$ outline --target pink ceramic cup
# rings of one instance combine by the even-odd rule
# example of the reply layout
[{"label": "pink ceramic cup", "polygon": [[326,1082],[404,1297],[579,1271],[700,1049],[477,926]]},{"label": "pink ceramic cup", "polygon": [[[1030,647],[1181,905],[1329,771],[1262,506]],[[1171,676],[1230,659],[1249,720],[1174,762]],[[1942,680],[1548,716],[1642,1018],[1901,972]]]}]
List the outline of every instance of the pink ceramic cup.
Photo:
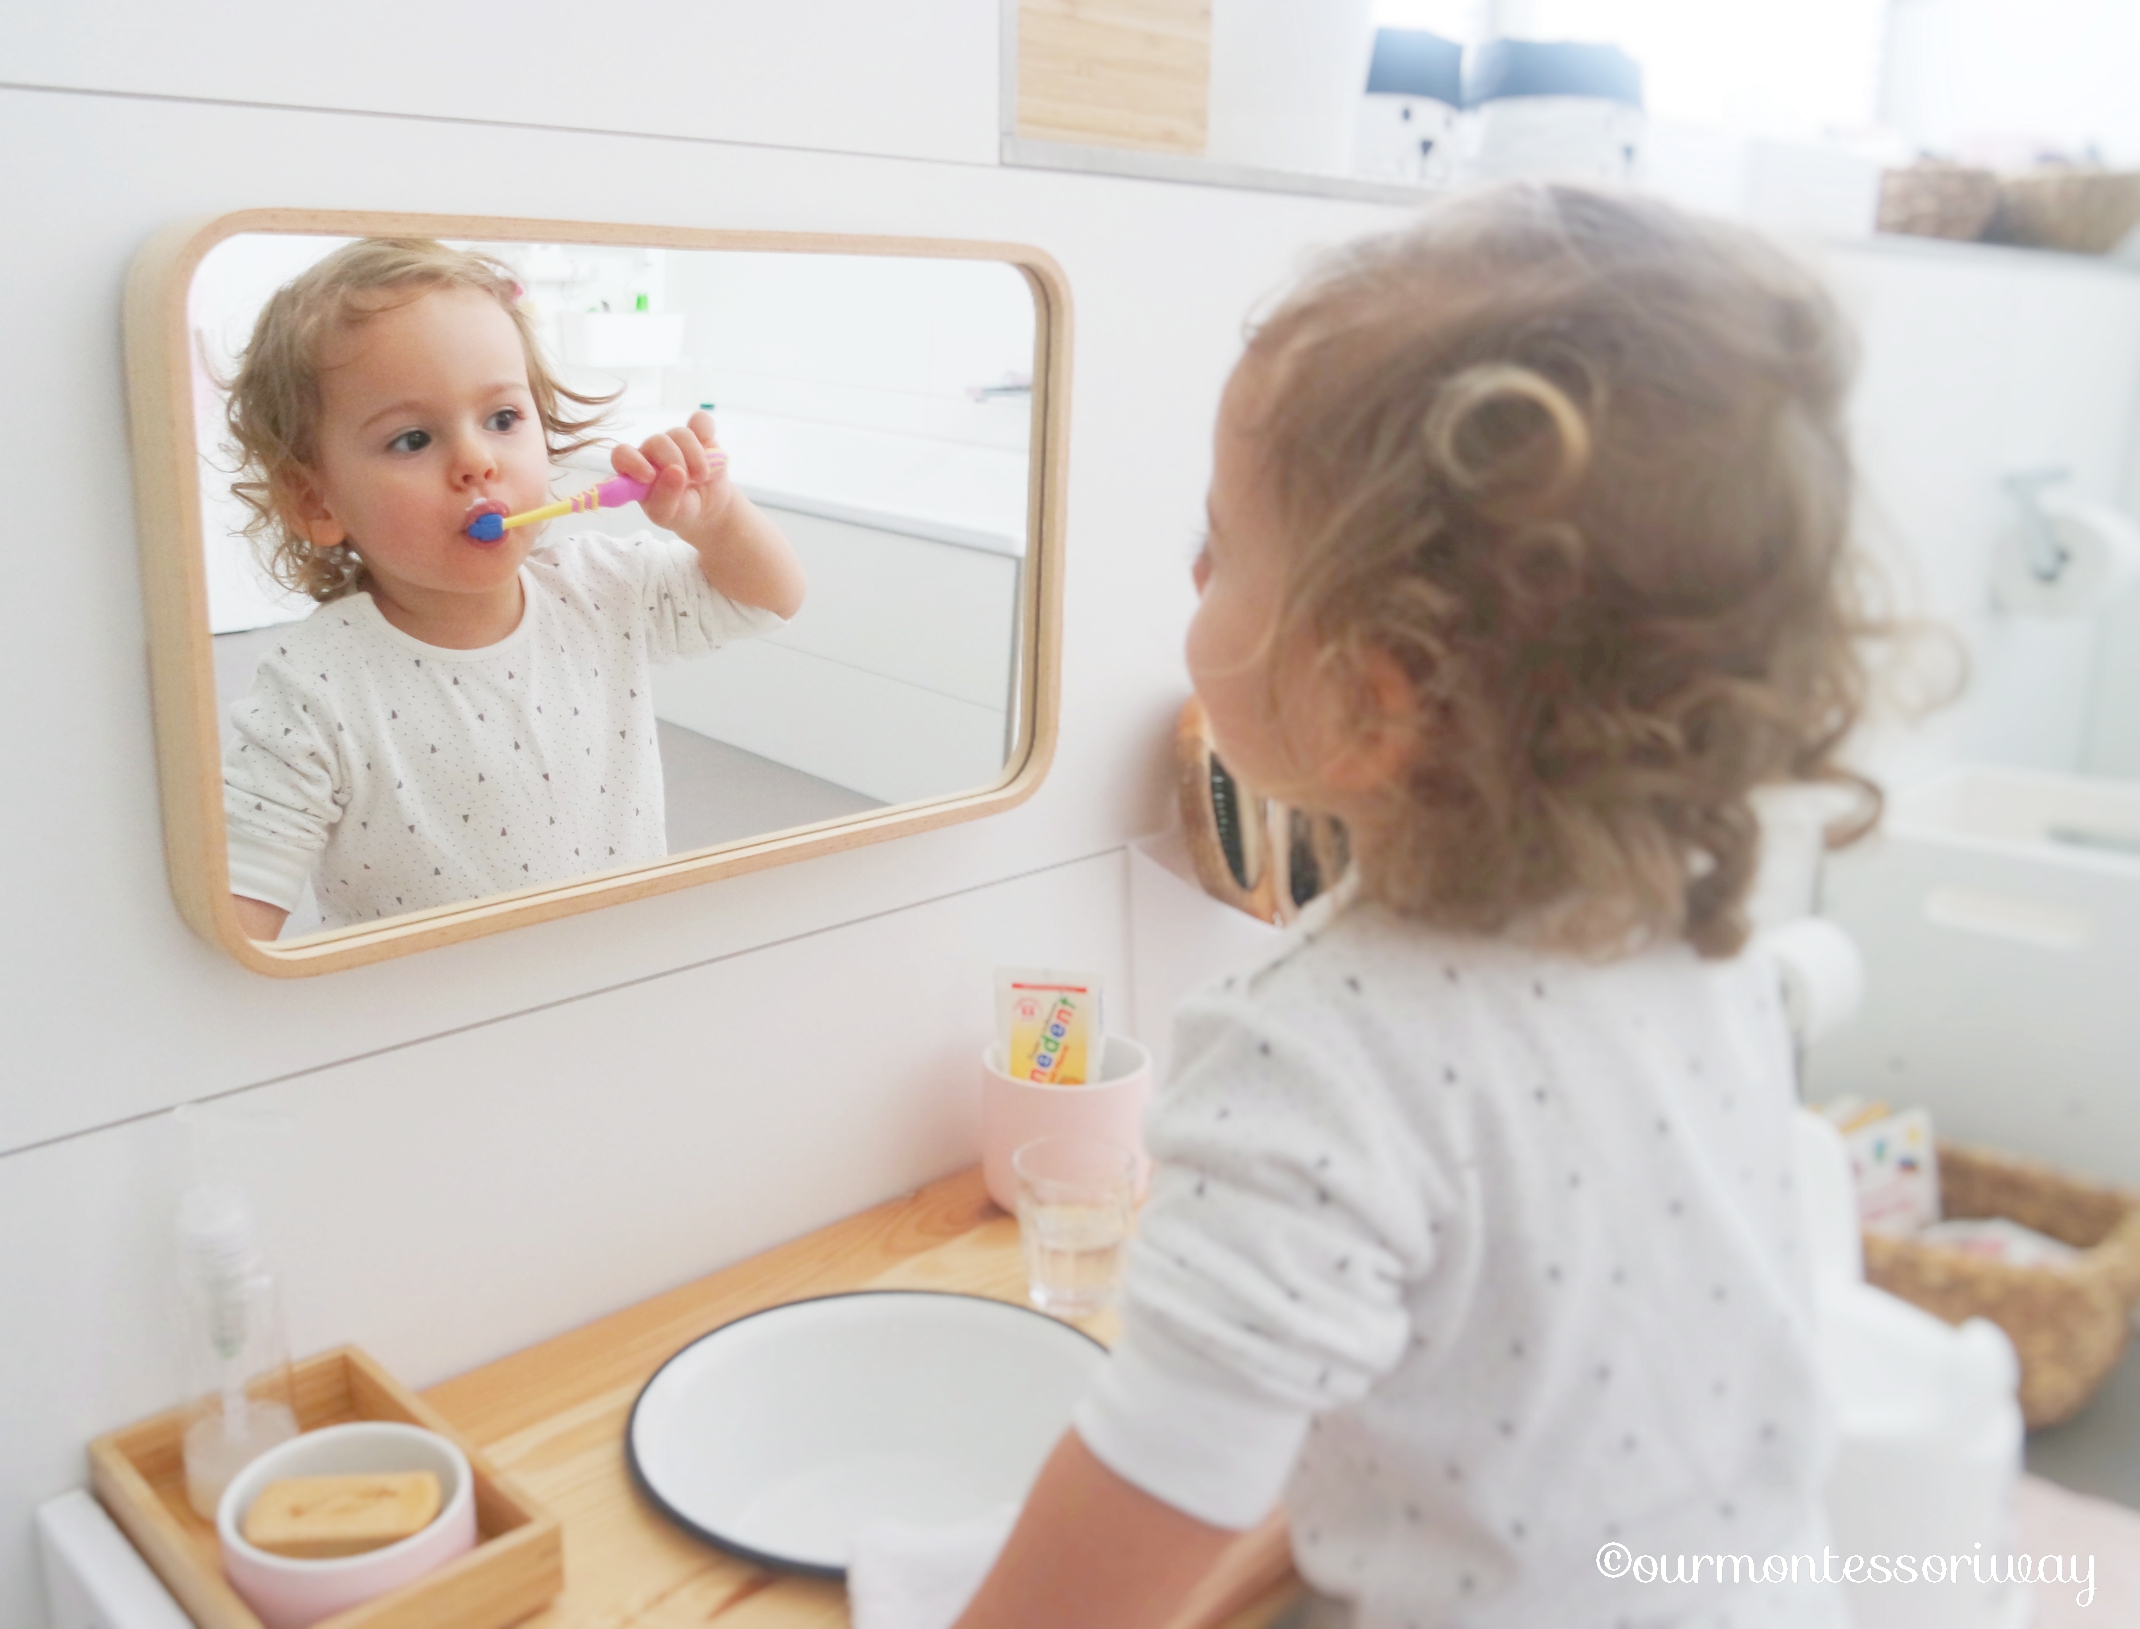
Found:
[{"label": "pink ceramic cup", "polygon": [[1020,1081],[1002,1071],[1000,1049],[992,1044],[981,1055],[981,1136],[986,1186],[996,1204],[1015,1215],[1018,1186],[1011,1159],[1019,1147],[1048,1135],[1104,1138],[1132,1150],[1137,1157],[1139,1198],[1149,1178],[1149,1163],[1142,1141],[1142,1121],[1152,1088],[1151,1058],[1144,1046],[1126,1037],[1111,1034],[1106,1037],[1099,1081],[1077,1086],[1059,1086]]},{"label": "pink ceramic cup", "polygon": [[[397,1422],[361,1421],[309,1431],[278,1445],[243,1468],[227,1487],[218,1505],[217,1524],[226,1577],[268,1629],[303,1629],[423,1577],[473,1549],[478,1538],[472,1474],[465,1456],[451,1441],[422,1428]],[[441,1510],[431,1523],[411,1537],[363,1554],[322,1560],[301,1560],[271,1554],[246,1543],[240,1531],[245,1514],[268,1483],[288,1477],[431,1471],[440,1481]]]}]

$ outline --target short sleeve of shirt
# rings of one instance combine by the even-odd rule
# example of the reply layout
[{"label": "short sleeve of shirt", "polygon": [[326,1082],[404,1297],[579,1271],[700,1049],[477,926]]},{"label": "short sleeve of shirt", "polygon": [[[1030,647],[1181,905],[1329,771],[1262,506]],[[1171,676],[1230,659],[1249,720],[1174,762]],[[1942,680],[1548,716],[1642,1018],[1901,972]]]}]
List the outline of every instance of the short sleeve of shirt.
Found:
[{"label": "short sleeve of shirt", "polygon": [[1344,1032],[1342,1014],[1287,1010],[1280,969],[1277,990],[1214,991],[1184,1006],[1177,1025],[1176,1073],[1148,1116],[1147,1141],[1156,1169],[1125,1282],[1122,1341],[1075,1422],[1088,1447],[1118,1473],[1160,1499],[1219,1526],[1248,1527],[1275,1505],[1313,1417],[1359,1399],[1404,1356],[1409,1330],[1406,1291],[1434,1262],[1428,1201],[1436,1186],[1423,1154]]}]

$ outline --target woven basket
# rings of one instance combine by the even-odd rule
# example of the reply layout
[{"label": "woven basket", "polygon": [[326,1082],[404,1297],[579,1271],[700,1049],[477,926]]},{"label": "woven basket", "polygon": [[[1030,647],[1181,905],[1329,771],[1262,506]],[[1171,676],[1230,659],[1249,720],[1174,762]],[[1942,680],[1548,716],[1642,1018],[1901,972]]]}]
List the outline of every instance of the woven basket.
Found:
[{"label": "woven basket", "polygon": [[1883,174],[1877,227],[1881,232],[1968,241],[1978,239],[1992,221],[2000,200],[1999,179],[1990,171],[1928,161]]},{"label": "woven basket", "polygon": [[2058,1424],[2085,1405],[2118,1362],[2127,1343],[2133,1306],[2140,1297],[2140,1194],[2092,1184],[2031,1162],[1941,1142],[1938,1151],[1942,1208],[1946,1218],[2002,1216],[2084,1250],[2082,1258],[2066,1268],[2018,1267],[1930,1244],[1868,1232],[1864,1236],[1867,1281],[1956,1324],[1975,1315],[1997,1324],[2013,1341],[2022,1368],[2018,1400],[2029,1427]]},{"label": "woven basket", "polygon": [[2089,254],[2107,254],[2140,223],[2140,173],[2079,170],[2047,170],[2002,180],[1998,210],[1985,234],[1991,241]]}]

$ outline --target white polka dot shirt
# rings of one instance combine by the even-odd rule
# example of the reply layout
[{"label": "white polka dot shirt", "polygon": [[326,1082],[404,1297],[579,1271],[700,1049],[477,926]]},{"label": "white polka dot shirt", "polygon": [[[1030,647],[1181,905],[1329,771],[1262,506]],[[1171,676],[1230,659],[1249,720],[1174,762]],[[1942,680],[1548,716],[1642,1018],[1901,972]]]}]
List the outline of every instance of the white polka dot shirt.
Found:
[{"label": "white polka dot shirt", "polygon": [[648,675],[650,666],[781,625],[775,613],[735,604],[705,582],[694,550],[670,536],[579,533],[540,543],[522,567],[525,614],[505,640],[473,651],[428,646],[390,625],[363,592],[323,605],[276,643],[231,713],[237,734],[223,759],[232,891],[290,909],[310,874],[326,927],[339,927],[645,863],[667,853],[661,767]]},{"label": "white polka dot shirt", "polygon": [[1331,902],[1270,965],[1188,1001],[1178,1017],[1175,1076],[1153,1105],[1147,1139],[1158,1166],[1127,1276],[1123,1338],[1075,1423],[1099,1459],[1154,1496],[1216,1525],[1250,1526],[1284,1495],[1300,1571],[1323,1592],[1354,1603],[1359,1627],[1843,1623],[1834,1595],[1818,1585],[1708,1589],[1602,1577],[1595,1556],[1612,1542],[1638,1553],[1820,1551],[1828,1435],[1818,1391],[1790,1162],[1792,1055],[1772,964],[1758,952],[1716,963],[1678,945],[1603,964],[1426,931],[1379,908]]}]

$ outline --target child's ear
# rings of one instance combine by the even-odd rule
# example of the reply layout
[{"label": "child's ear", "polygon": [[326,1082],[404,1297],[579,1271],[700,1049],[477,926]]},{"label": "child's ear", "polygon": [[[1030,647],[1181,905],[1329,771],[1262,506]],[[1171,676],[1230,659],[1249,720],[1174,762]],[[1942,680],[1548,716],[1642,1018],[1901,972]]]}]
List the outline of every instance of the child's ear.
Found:
[{"label": "child's ear", "polygon": [[286,524],[293,533],[303,537],[317,550],[332,549],[348,540],[347,528],[335,517],[315,476],[303,466],[294,466],[278,478],[275,485],[276,501]]},{"label": "child's ear", "polygon": [[1420,709],[1414,686],[1401,664],[1386,650],[1370,647],[1352,654],[1345,664],[1345,683],[1351,714],[1341,747],[1325,762],[1323,778],[1328,789],[1343,794],[1375,792],[1394,783],[1406,772],[1417,750]]}]

